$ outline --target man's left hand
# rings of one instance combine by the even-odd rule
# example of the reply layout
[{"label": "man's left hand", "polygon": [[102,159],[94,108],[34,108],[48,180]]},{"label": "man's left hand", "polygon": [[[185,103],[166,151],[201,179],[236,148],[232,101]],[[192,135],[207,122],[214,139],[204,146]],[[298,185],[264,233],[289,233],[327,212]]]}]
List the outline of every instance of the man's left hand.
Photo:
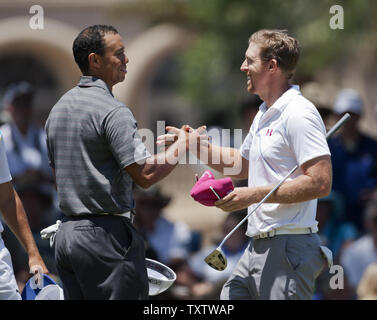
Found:
[{"label": "man's left hand", "polygon": [[40,271],[45,274],[49,274],[49,272],[43,260],[39,254],[36,254],[29,257],[29,268],[35,272]]},{"label": "man's left hand", "polygon": [[252,188],[244,187],[238,187],[240,188],[235,188],[233,191],[223,198],[222,199],[215,202],[215,206],[218,208],[222,209],[223,211],[230,212],[240,210],[246,208],[253,203],[254,203],[253,198]]}]

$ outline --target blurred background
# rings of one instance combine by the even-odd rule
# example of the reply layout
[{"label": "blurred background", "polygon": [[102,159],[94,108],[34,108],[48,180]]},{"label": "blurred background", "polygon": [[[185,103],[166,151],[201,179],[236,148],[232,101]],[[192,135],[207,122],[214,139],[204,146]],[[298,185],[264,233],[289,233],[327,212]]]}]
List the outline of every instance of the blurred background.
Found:
[{"label": "blurred background", "polygon": [[[2,130],[9,142],[8,157],[16,188],[22,195],[37,240],[40,229],[54,222],[61,214],[58,210],[49,172],[46,168],[43,128],[47,115],[60,96],[77,84],[81,74],[72,57],[72,41],[82,29],[92,24],[110,24],[116,27],[124,41],[129,62],[125,81],[114,86],[114,95],[132,109],[140,128],[147,128],[157,133],[157,120],[164,121],[166,125],[180,126],[187,123],[195,127],[204,124],[211,128],[231,128],[229,135],[234,136],[233,128],[242,129],[245,136],[260,103],[259,99],[246,94],[246,76],[239,71],[248,43],[248,38],[255,31],[263,28],[286,29],[301,42],[302,52],[293,82],[300,85],[304,95],[316,105],[328,127],[345,112],[351,112],[354,120],[330,145],[334,164],[334,194],[320,201],[318,217],[323,238],[336,253],[336,263],[342,261],[347,279],[343,290],[328,289],[328,269],[324,273],[314,299],[357,299],[357,285],[367,266],[377,260],[377,210],[366,208],[376,198],[377,78],[377,4],[375,0],[344,0],[340,3],[344,13],[343,29],[331,29],[330,21],[334,14],[329,9],[340,1],[278,0],[66,0],[40,0],[37,4],[43,8],[44,29],[31,29],[29,20],[36,14],[29,12],[33,2],[20,0],[0,0],[0,106]],[[180,278],[164,298],[181,299],[216,298],[225,276],[211,275],[197,262],[202,250],[209,253],[213,244],[220,240],[243,213],[231,217],[217,209],[201,206],[190,199],[189,192],[195,182],[194,173],[201,175],[207,167],[198,164],[180,166],[154,189],[146,191],[135,190],[141,211],[153,211],[157,225],[148,225],[140,219],[139,226],[143,231],[152,256],[175,267]],[[4,238],[14,248],[11,252],[20,288],[28,276],[22,251],[5,229]],[[158,256],[160,242],[175,244],[170,257]],[[53,273],[53,254],[47,243],[39,243]],[[239,235],[230,251],[236,256],[244,248],[246,240]],[[25,141],[12,130],[12,123],[18,127],[18,132],[36,132]],[[168,229],[172,236],[162,239],[157,234],[165,234]],[[364,259],[351,254],[362,252],[365,248]],[[223,144],[238,146],[231,138]],[[170,198],[156,206],[153,197],[160,200]],[[363,261],[355,272],[354,261]],[[17,163],[17,151],[24,159]],[[31,85],[19,85],[22,80]]]}]

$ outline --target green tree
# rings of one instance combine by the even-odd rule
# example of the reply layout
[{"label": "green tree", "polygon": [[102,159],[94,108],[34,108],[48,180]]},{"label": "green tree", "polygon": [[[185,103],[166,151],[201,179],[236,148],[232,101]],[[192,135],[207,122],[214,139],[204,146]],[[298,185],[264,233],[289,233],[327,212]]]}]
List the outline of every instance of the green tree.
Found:
[{"label": "green tree", "polygon": [[[315,73],[326,67],[341,68],[348,53],[362,43],[374,38],[377,33],[376,28],[377,4],[375,0],[348,0],[336,1],[324,0],[318,1],[306,0],[145,0],[125,5],[125,10],[119,10],[120,14],[127,12],[137,12],[148,15],[152,24],[169,21],[180,25],[192,31],[196,36],[192,45],[184,54],[180,62],[180,88],[183,94],[208,117],[216,110],[223,110],[228,113],[229,122],[234,120],[234,108],[246,88],[246,79],[239,69],[243,60],[249,37],[254,31],[264,28],[285,29],[298,38],[303,49],[296,75],[296,83],[311,79]],[[329,25],[331,16],[329,9],[336,3],[344,8],[344,30],[332,30]]]}]

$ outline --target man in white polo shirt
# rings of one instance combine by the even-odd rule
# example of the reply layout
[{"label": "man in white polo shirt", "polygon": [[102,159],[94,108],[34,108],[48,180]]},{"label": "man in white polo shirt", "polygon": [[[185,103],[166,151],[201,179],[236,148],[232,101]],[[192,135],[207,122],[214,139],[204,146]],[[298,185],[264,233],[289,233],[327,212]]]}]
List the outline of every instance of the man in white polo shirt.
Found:
[{"label": "man in white polo shirt", "polygon": [[315,280],[324,266],[320,245],[320,240],[317,234],[316,207],[318,198],[328,195],[331,189],[332,173],[330,154],[325,136],[326,130],[319,113],[313,104],[302,96],[298,87],[290,84],[299,56],[300,50],[298,41],[284,31],[276,30],[261,30],[251,35],[241,70],[247,74],[247,89],[250,93],[258,95],[263,101],[240,150],[211,145],[206,138],[200,141],[200,157],[204,162],[207,157],[209,166],[233,178],[248,179],[248,187],[235,188],[233,192],[216,202],[217,207],[229,212],[248,207],[249,212],[270,192],[295,165],[299,164],[299,169],[286,180],[248,220],[247,234],[252,240],[222,290],[221,299],[310,299],[313,295]]},{"label": "man in white polo shirt", "polygon": [[[26,214],[24,210],[21,202],[11,182],[12,178],[9,171],[3,138],[0,130],[0,211],[5,221],[16,236],[25,249],[29,257],[29,267],[34,270],[49,273],[40,255],[29,226]],[[0,221],[0,300],[21,300],[13,270],[10,253],[5,246],[1,236],[3,227]]]},{"label": "man in white polo shirt", "polygon": [[316,234],[318,230],[315,218],[317,198],[325,196],[330,192],[332,179],[330,155],[325,136],[326,132],[323,122],[315,106],[301,95],[298,86],[289,85],[300,54],[299,42],[282,31],[262,30],[251,35],[241,70],[247,74],[247,88],[249,92],[257,94],[264,101],[236,158],[241,156],[243,165],[240,174],[245,176],[248,171],[248,188],[239,188],[218,202],[217,206],[226,211],[233,211],[248,206],[250,211],[297,163],[300,167],[249,219],[247,233],[253,240],[225,285],[221,295],[221,299],[310,299],[313,293],[315,280],[324,264],[320,249],[320,240]]}]

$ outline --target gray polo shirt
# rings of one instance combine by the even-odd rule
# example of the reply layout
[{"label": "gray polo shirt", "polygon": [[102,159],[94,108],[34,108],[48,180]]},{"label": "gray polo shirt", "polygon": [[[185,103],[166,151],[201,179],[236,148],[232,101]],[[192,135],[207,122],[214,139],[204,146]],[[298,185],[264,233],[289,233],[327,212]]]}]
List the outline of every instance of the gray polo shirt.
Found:
[{"label": "gray polo shirt", "polygon": [[78,85],[62,96],[52,109],[46,123],[47,144],[50,166],[55,169],[59,207],[67,215],[99,214],[104,213],[115,214],[134,209],[135,205],[132,194],[132,179],[123,168],[133,163],[141,161],[150,155],[137,132],[137,123],[130,109],[114,98],[104,81],[90,76],[82,76]]}]

